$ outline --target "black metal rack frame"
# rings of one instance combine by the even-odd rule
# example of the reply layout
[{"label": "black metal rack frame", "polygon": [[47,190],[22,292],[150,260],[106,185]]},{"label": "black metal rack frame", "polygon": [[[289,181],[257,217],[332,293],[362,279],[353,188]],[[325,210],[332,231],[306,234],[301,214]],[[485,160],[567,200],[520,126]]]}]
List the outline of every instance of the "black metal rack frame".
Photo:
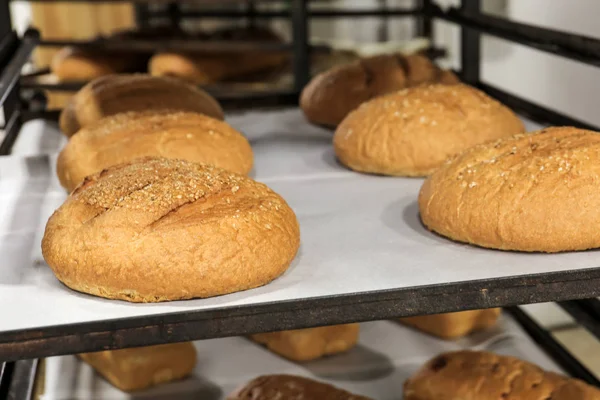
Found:
[{"label": "black metal rack frame", "polygon": [[[17,332],[0,335],[0,398],[26,399],[30,397],[37,364],[35,358],[51,355],[153,344],[169,341],[182,341],[263,331],[267,319],[269,330],[286,329],[357,321],[381,319],[397,316],[400,303],[411,304],[411,315],[508,305],[507,310],[548,354],[571,375],[599,387],[600,381],[549,334],[516,305],[536,302],[555,301],[600,340],[600,302],[595,297],[600,295],[600,270],[596,268],[577,272],[464,283],[453,286],[452,306],[444,305],[443,288],[432,287],[424,300],[410,290],[384,292],[371,295],[348,295],[346,299],[332,298],[308,300],[303,303],[266,305],[261,311],[262,317],[245,313],[243,309],[230,309],[216,314],[159,316],[141,321],[125,320],[97,323],[83,330],[76,326],[48,329],[43,332]],[[527,101],[481,81],[481,35],[486,34],[595,66],[600,66],[600,40],[515,22],[482,14],[480,0],[461,0],[462,6],[444,11],[431,0],[418,0],[415,8],[407,9],[369,10],[310,10],[307,0],[292,0],[289,11],[259,12],[251,5],[244,11],[205,11],[183,12],[176,7],[169,8],[169,17],[176,22],[186,18],[287,18],[291,21],[293,42],[280,48],[292,51],[295,81],[292,90],[261,93],[244,92],[235,94],[235,98],[269,97],[288,104],[297,102],[298,94],[310,78],[309,61],[308,21],[312,18],[391,16],[416,18],[416,35],[433,37],[433,20],[441,19],[461,26],[461,76],[464,81],[480,88],[521,114],[543,124],[556,125],[569,125],[598,130],[591,125],[537,104]],[[0,144],[0,155],[8,155],[25,120],[50,116],[36,96],[24,99],[20,77],[21,69],[37,45],[63,45],[63,42],[42,42],[36,30],[28,30],[21,39],[12,31],[8,2],[0,3],[0,106],[4,108],[5,135]],[[151,11],[141,3],[136,3],[138,20],[164,16]],[[62,86],[27,84],[26,89],[66,89]],[[129,48],[150,45],[139,41],[132,41],[121,44]],[[485,299],[479,294],[483,289],[489,292]],[[27,359],[13,363],[5,360]],[[246,49],[242,43],[237,50]]]}]

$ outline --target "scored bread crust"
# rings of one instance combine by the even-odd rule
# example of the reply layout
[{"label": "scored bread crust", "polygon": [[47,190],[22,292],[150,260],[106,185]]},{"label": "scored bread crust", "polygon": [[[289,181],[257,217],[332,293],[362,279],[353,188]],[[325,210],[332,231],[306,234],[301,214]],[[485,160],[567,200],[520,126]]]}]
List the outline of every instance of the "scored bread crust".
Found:
[{"label": "scored bread crust", "polygon": [[359,324],[346,324],[330,326],[256,334],[250,338],[258,343],[263,344],[271,351],[284,357],[294,361],[306,361],[316,359],[324,356],[336,354],[347,351],[355,346],[358,340],[359,332]]},{"label": "scored bread crust", "polygon": [[180,160],[149,158],[110,168],[87,178],[49,219],[42,242],[42,255],[59,280],[72,289],[102,297],[138,302],[152,302],[209,297],[249,289],[266,284],[284,272],[295,256],[299,246],[299,227],[294,213],[284,200],[265,185],[246,177],[214,167]]},{"label": "scored bread crust", "polygon": [[553,252],[583,250],[600,247],[600,235],[597,228],[600,222],[600,135],[596,132],[569,127],[559,127],[520,135],[473,147],[448,162],[424,182],[419,195],[419,207],[423,223],[430,229],[454,240],[490,248],[531,252]]},{"label": "scored bread crust", "polygon": [[337,66],[314,77],[303,90],[300,99],[300,106],[308,120],[316,124],[332,127],[336,126],[353,110],[363,103],[373,98],[405,88],[422,84],[439,82],[446,84],[459,83],[459,79],[451,71],[443,71],[436,66],[427,58],[418,54],[406,56],[399,54],[389,54],[364,58],[348,64]]},{"label": "scored bread crust", "polygon": [[83,361],[91,365],[95,370],[112,384],[123,391],[135,391],[184,378],[192,372],[196,364],[196,351],[194,345],[189,342],[170,344],[86,353],[78,355]]},{"label": "scored bread crust", "polygon": [[450,85],[434,84],[406,89],[374,99],[362,105],[351,113],[338,127],[334,135],[333,142],[336,155],[341,163],[354,170],[362,172],[398,176],[425,176],[431,173],[449,157],[476,144],[523,132],[524,126],[520,119],[509,109],[478,90],[464,84]]},{"label": "scored bread crust", "polygon": [[101,119],[118,113],[132,111],[163,110],[167,109],[174,110],[198,112],[220,120],[224,118],[223,111],[217,101],[207,93],[192,85],[177,79],[166,77],[155,77],[144,74],[117,74],[103,76],[92,81],[86,85],[73,96],[69,105],[63,109],[60,116],[59,125],[64,134],[70,137],[80,129]]},{"label": "scored bread crust", "polygon": [[493,309],[473,310],[458,312],[409,317],[398,319],[404,324],[410,326],[429,334],[445,339],[453,339],[465,336],[478,331],[487,329],[495,325],[501,312],[501,308],[491,308]]},{"label": "scored bread crust", "polygon": [[144,111],[123,113],[107,117],[82,129],[68,141],[57,160],[57,173],[61,185],[70,192],[87,176],[111,166],[131,161],[135,159],[150,156],[180,159],[213,165],[235,173],[246,174],[252,169],[253,155],[250,145],[244,136],[224,122],[198,113],[170,111]]},{"label": "scored bread crust", "polygon": [[371,400],[363,396],[353,394],[328,384],[299,376],[285,375],[266,375],[257,377],[227,397],[227,400],[269,400],[278,399],[327,400]]},{"label": "scored bread crust", "polygon": [[514,399],[529,400],[600,400],[600,390],[581,381],[545,371],[537,366],[510,356],[503,356],[488,352],[460,351],[442,354],[430,360],[414,375],[404,383],[404,400],[468,400],[472,399],[483,400]]}]

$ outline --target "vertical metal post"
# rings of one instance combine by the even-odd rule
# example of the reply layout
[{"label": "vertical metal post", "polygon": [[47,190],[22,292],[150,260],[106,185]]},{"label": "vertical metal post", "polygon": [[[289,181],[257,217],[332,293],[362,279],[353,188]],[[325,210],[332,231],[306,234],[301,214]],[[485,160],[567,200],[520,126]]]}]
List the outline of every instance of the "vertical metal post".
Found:
[{"label": "vertical metal post", "polygon": [[149,5],[145,3],[136,3],[134,4],[136,26],[138,29],[145,28],[149,27],[149,15],[150,17],[149,9]]},{"label": "vertical metal post", "polygon": [[291,0],[292,33],[293,39],[293,59],[294,81],[295,90],[299,93],[308,82],[310,77],[310,71],[309,48],[308,42],[309,38],[307,0]]},{"label": "vertical metal post", "polygon": [[416,7],[423,13],[418,17],[416,18],[415,35],[417,37],[424,37],[432,39],[433,37],[433,24],[431,15],[429,13],[430,8],[432,4],[432,0],[416,0]]},{"label": "vertical metal post", "polygon": [[[0,59],[0,72],[2,72],[7,66],[13,54],[15,47],[18,42],[10,39],[17,39],[12,30],[12,24],[10,12],[9,1],[0,1],[0,43],[7,48],[0,49],[0,53],[5,57],[9,58],[5,60]],[[8,126],[10,121],[14,121],[13,114],[18,113],[20,90],[18,82],[12,89],[8,94],[2,106],[3,118],[4,124]],[[20,124],[19,126],[12,129],[20,129]]]},{"label": "vertical metal post", "polygon": [[[377,35],[377,41],[381,43],[389,42],[389,15],[385,15],[380,18],[379,23]],[[384,12],[387,12],[388,8],[387,0],[378,0],[378,9]]]},{"label": "vertical metal post", "polygon": [[179,3],[175,2],[170,2],[167,7],[167,11],[169,16],[169,21],[170,25],[174,28],[176,28],[180,26],[181,16],[181,12]]},{"label": "vertical metal post", "polygon": [[[477,84],[480,80],[481,50],[481,37],[480,33],[472,29],[466,28],[463,26],[461,29],[461,60],[462,78],[466,83],[473,84]],[[461,11],[469,15],[476,15],[481,13],[481,0],[461,0]]]},{"label": "vertical metal post", "polygon": [[247,3],[247,11],[246,9],[247,17],[247,21],[248,27],[253,28],[256,26],[256,6],[254,0],[248,0]]}]

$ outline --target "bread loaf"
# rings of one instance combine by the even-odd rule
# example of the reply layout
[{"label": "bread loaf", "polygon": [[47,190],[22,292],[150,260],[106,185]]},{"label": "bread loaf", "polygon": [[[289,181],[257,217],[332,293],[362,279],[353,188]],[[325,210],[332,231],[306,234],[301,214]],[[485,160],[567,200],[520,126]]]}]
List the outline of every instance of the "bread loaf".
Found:
[{"label": "bread loaf", "polygon": [[325,356],[344,352],[355,346],[358,340],[359,330],[359,324],[348,324],[344,325],[339,325],[295,330],[266,333],[252,335],[251,339],[266,346],[271,351],[284,357],[294,361],[306,361],[316,359]]},{"label": "bread loaf", "polygon": [[[289,57],[287,52],[281,51],[255,52],[256,51],[233,52],[221,51],[217,53],[213,52],[181,52],[167,51],[160,52],[153,56],[149,63],[148,70],[151,75],[176,77],[195,84],[208,84],[223,81],[232,80],[251,74],[280,67],[286,63]],[[218,31],[211,35],[209,39],[237,42],[241,41],[248,42],[262,42],[283,43],[280,37],[270,30],[258,27],[249,27],[247,28],[230,28]]]},{"label": "bread loaf", "polygon": [[295,256],[299,246],[299,227],[294,213],[282,198],[264,185],[249,178],[214,167],[180,160],[149,158],[109,168],[89,177],[71,193],[65,202],[49,219],[42,242],[42,255],[59,280],[72,289],[97,296],[134,302],[154,302],[215,296],[253,288],[268,283],[286,270]]},{"label": "bread loaf", "polygon": [[483,330],[491,327],[495,325],[501,312],[499,308],[474,310],[459,312],[430,315],[402,318],[399,321],[426,333],[445,339],[453,339],[465,336],[477,331]]},{"label": "bread loaf", "polygon": [[567,127],[545,129],[541,131],[510,137],[471,148],[448,162],[423,183],[419,197],[419,207],[423,223],[430,229],[454,240],[496,249],[535,252],[553,252],[583,250],[600,247],[600,234],[596,228],[600,222],[600,178],[600,135],[596,132]]},{"label": "bread loaf", "polygon": [[228,396],[227,400],[273,400],[277,399],[286,400],[298,399],[307,400],[371,400],[366,397],[352,394],[346,391],[333,386],[306,378],[297,376],[285,375],[269,375],[258,377],[249,382],[241,388]]},{"label": "bread loaf", "polygon": [[434,84],[405,89],[367,102],[349,114],[336,130],[333,141],[336,155],[341,163],[354,170],[361,172],[399,176],[424,176],[430,174],[449,157],[476,144],[523,132],[525,127],[518,117],[507,108],[478,90],[466,85],[450,85]]},{"label": "bread loaf", "polygon": [[154,77],[142,74],[123,74],[119,75],[109,75],[96,79],[85,86],[74,95],[70,102],[61,113],[59,123],[61,130],[68,136],[72,136],[80,129],[105,117],[124,112],[133,111],[144,111],[148,110],[157,111],[166,109],[197,112],[218,119],[223,119],[223,112],[217,101],[205,92],[193,86],[172,78],[160,77]]},{"label": "bread loaf", "polygon": [[184,378],[192,372],[196,363],[196,351],[194,345],[188,342],[117,350],[104,351],[80,354],[79,357],[85,362],[91,365],[95,370],[112,384],[123,391],[136,391],[160,384]]},{"label": "bread loaf", "polygon": [[513,357],[502,356],[486,352],[460,351],[440,355],[426,363],[418,372],[404,383],[404,400],[496,400],[501,399],[540,400],[600,400],[600,390],[575,379],[568,378],[554,373],[544,371],[537,366]]},{"label": "bread loaf", "polygon": [[103,51],[86,50],[77,47],[69,46],[63,48],[54,55],[51,62],[50,69],[53,75],[57,77],[59,81],[88,81],[105,75],[128,72],[134,72],[138,64],[136,59],[130,55],[119,53],[111,53]]},{"label": "bread loaf", "polygon": [[71,191],[87,176],[112,166],[148,156],[172,158],[213,165],[235,173],[246,174],[252,169],[253,157],[252,150],[247,140],[238,132],[224,122],[201,114],[189,112],[146,112],[123,113],[104,118],[99,121],[84,128],[71,138],[59,155],[57,163],[57,173],[62,186]]},{"label": "bread loaf", "polygon": [[440,82],[446,84],[458,83],[458,79],[453,73],[439,69],[425,57],[421,55],[415,55],[405,56],[397,54],[390,55],[380,55],[362,59],[348,64],[335,67],[314,77],[304,89],[301,94],[300,105],[307,119],[316,124],[333,127],[337,126],[349,113],[363,103],[373,98],[397,91],[404,88],[422,84]]}]

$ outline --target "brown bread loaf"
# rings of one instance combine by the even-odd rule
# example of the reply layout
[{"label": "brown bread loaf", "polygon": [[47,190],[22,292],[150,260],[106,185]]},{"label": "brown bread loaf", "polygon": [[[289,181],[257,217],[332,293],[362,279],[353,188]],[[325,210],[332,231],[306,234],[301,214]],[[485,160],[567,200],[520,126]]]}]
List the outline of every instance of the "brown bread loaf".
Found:
[{"label": "brown bread loaf", "polygon": [[472,310],[460,312],[437,314],[402,318],[399,321],[407,325],[429,334],[445,339],[453,339],[465,336],[477,331],[488,329],[496,324],[501,311],[498,307],[492,309],[476,310]]}]

